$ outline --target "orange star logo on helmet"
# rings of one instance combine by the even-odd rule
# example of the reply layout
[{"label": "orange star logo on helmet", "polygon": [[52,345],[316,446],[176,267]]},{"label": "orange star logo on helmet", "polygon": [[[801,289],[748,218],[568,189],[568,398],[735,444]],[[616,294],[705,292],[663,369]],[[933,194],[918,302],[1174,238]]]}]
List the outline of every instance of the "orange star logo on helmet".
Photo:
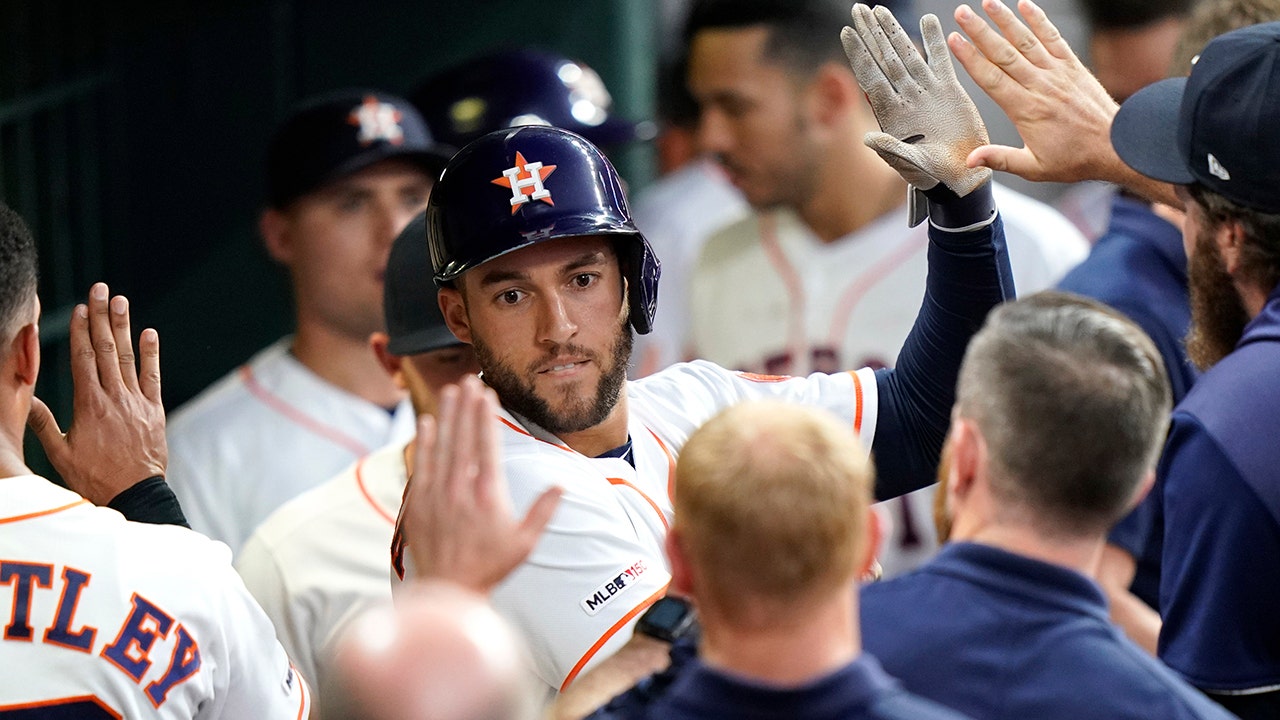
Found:
[{"label": "orange star logo on helmet", "polygon": [[515,152],[515,166],[504,170],[501,177],[491,180],[492,183],[511,189],[512,195],[510,202],[512,215],[516,213],[523,205],[531,201],[537,200],[554,206],[550,191],[542,184],[556,169],[555,165],[543,166],[542,162],[527,162],[521,152]]}]

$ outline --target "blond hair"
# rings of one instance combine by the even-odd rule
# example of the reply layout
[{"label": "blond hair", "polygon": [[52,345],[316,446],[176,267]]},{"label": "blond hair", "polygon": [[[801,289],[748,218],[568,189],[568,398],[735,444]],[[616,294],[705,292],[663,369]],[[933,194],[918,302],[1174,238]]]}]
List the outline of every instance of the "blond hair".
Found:
[{"label": "blond hair", "polygon": [[746,605],[789,603],[852,582],[865,552],[866,522],[874,478],[872,463],[851,428],[823,410],[775,402],[748,402],[731,407],[702,426],[685,445],[678,463],[675,496],[676,529],[682,548],[701,585],[697,590],[699,601],[713,603],[731,619]]}]

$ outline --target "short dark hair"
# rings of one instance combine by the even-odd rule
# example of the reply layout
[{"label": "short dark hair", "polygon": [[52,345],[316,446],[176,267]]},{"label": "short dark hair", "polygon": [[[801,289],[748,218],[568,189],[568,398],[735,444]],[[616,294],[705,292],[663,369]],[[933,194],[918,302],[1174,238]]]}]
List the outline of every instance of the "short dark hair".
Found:
[{"label": "short dark hair", "polygon": [[1153,469],[1166,433],[1172,395],[1160,354],[1148,336],[1136,324],[1096,301],[1061,292],[1043,292],[1000,306],[990,314],[982,330],[973,338],[963,363],[958,386],[957,414],[976,423],[989,448],[991,490],[1009,512],[1030,514],[1029,521],[1046,534],[1077,538],[1103,532],[1122,516],[1142,478]]},{"label": "short dark hair", "polygon": [[1280,285],[1280,214],[1265,213],[1243,206],[1200,184],[1194,184],[1187,187],[1191,198],[1202,208],[1209,223],[1214,226],[1233,221],[1239,222],[1243,229],[1245,241],[1241,246],[1241,272],[1245,278],[1268,291]]},{"label": "short dark hair", "polygon": [[1183,17],[1188,16],[1196,0],[1080,0],[1083,12],[1092,30],[1128,30],[1137,29],[1171,17]]},{"label": "short dark hair", "polygon": [[810,74],[828,62],[847,63],[839,36],[842,28],[852,23],[849,0],[695,0],[690,10],[684,34],[686,48],[698,32],[710,29],[731,28],[736,29],[765,25],[770,32],[765,47],[765,57],[801,74]]},{"label": "short dark hair", "polygon": [[6,334],[16,330],[15,322],[19,319],[19,315],[27,309],[38,283],[38,262],[36,245],[28,228],[20,216],[5,204],[0,201],[0,327]]}]

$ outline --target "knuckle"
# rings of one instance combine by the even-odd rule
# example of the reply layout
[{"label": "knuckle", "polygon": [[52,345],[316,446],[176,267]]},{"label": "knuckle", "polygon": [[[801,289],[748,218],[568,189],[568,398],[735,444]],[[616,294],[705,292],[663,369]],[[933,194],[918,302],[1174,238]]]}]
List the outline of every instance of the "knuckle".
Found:
[{"label": "knuckle", "polygon": [[96,358],[96,353],[92,345],[83,345],[75,351],[75,355],[82,360],[92,360]]},{"label": "knuckle", "polygon": [[106,354],[111,354],[116,352],[116,346],[113,340],[107,339],[101,339],[94,343],[94,349],[97,353]]},{"label": "knuckle", "polygon": [[119,360],[122,365],[127,365],[132,366],[135,361],[135,356],[131,353],[125,353],[119,354]]}]

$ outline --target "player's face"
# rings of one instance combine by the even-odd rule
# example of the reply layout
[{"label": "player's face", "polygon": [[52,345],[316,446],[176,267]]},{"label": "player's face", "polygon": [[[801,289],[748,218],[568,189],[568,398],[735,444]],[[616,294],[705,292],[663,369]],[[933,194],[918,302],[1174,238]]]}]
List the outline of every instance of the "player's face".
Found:
[{"label": "player's face", "polygon": [[1184,245],[1188,255],[1188,275],[1192,315],[1192,324],[1186,340],[1188,356],[1199,369],[1206,370],[1230,353],[1238,343],[1249,320],[1249,316],[1240,293],[1226,266],[1218,245],[1218,234],[1225,231],[1206,217],[1203,208],[1186,193],[1180,192],[1187,210],[1184,225]]},{"label": "player's face", "polygon": [[417,165],[401,160],[385,160],[332,183],[296,201],[284,214],[282,238],[273,253],[290,268],[300,320],[318,323],[336,333],[363,341],[372,333],[383,328],[382,296],[385,268],[393,240],[416,214],[424,209],[432,182]]},{"label": "player's face", "polygon": [[504,406],[559,436],[592,428],[604,421],[616,406],[623,387],[632,344],[623,282],[611,241],[601,237],[577,237],[544,242],[495,258],[462,275],[461,297],[464,308],[453,301],[459,296],[442,289],[446,317],[455,333],[473,344],[485,381],[494,388]]},{"label": "player's face", "polygon": [[[1095,30],[1090,37],[1089,53],[1092,69],[1103,86],[1118,102],[1122,102],[1145,86],[1167,77],[1184,21],[1174,16],[1134,29]],[[1183,69],[1185,74],[1190,71],[1189,67]]]},{"label": "player's face", "polygon": [[816,169],[822,153],[814,138],[810,88],[781,65],[763,57],[768,31],[762,27],[704,30],[697,33],[690,44],[689,89],[700,105],[699,141],[702,150],[714,154],[751,205],[758,208],[799,204],[816,191]]},{"label": "player's face", "polygon": [[416,413],[433,415],[437,412],[439,395],[445,386],[458,383],[466,377],[481,372],[471,345],[458,345],[407,356],[401,366],[401,372]]}]

